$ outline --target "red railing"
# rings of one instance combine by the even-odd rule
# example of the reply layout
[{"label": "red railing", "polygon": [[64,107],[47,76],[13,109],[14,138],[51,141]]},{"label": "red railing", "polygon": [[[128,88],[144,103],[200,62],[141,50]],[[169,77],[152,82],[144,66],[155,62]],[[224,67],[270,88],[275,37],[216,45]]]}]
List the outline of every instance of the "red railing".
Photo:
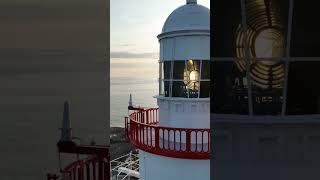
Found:
[{"label": "red railing", "polygon": [[152,108],[150,109],[143,109],[134,111],[130,116],[125,118],[125,127],[127,136],[136,147],[144,151],[160,155],[178,158],[193,159],[210,159],[210,129],[202,129],[180,128],[166,127],[158,126],[159,119],[158,118],[158,108]]},{"label": "red railing", "polygon": [[62,170],[59,174],[60,175],[54,174],[48,174],[47,177],[48,180],[108,180],[109,178],[109,170],[110,172],[108,160],[97,156],[89,156],[91,157],[85,159],[76,161],[72,163]]}]

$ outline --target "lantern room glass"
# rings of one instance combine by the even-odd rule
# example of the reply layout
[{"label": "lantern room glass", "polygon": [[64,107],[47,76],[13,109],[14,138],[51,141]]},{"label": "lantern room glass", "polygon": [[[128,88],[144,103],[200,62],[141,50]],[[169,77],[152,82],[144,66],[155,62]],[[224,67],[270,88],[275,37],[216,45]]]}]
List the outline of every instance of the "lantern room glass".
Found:
[{"label": "lantern room glass", "polygon": [[[254,116],[320,115],[320,86],[318,82],[320,75],[320,37],[317,32],[319,32],[320,28],[314,25],[314,21],[305,21],[309,18],[312,17],[317,7],[301,1],[285,0],[280,1],[274,0],[245,0],[242,7],[240,0],[234,2],[233,7],[228,3],[216,0],[213,6],[221,8],[216,9],[213,22],[216,22],[214,39],[211,48],[211,52],[213,64],[212,69],[212,84],[212,101],[211,112],[218,114],[240,114]],[[245,97],[245,101],[243,101],[240,97]],[[305,9],[309,9],[306,13]],[[220,19],[224,17],[227,19]]]},{"label": "lantern room glass", "polygon": [[[160,62],[159,69],[160,74],[159,77],[159,96],[170,97],[193,98],[208,98],[210,94],[210,60],[195,60],[189,59],[187,60],[180,60]],[[203,87],[200,86],[203,84]]]}]

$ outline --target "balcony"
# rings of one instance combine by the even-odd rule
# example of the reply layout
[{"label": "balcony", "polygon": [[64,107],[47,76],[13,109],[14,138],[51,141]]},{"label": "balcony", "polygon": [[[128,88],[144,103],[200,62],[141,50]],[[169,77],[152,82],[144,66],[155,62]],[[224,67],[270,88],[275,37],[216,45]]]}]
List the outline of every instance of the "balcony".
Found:
[{"label": "balcony", "polygon": [[125,128],[127,137],[130,139],[132,144],[139,149],[154,154],[170,157],[176,158],[191,159],[210,159],[210,129],[201,129],[183,128],[179,128],[159,126],[158,108],[151,108],[147,109],[141,108],[137,108],[128,116],[130,117],[125,117]]}]

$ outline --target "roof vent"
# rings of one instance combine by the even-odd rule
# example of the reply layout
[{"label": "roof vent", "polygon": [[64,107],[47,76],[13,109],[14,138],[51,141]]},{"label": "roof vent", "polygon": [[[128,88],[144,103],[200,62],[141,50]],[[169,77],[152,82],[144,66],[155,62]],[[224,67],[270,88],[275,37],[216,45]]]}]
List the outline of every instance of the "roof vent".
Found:
[{"label": "roof vent", "polygon": [[197,0],[187,0],[187,4],[197,4]]}]

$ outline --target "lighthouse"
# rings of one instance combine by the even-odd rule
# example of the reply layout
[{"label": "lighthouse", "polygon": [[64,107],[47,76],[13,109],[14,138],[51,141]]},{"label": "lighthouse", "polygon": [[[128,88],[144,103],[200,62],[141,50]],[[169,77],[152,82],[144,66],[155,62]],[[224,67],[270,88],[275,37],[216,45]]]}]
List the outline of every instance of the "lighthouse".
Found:
[{"label": "lighthouse", "polygon": [[137,107],[129,105],[130,114],[126,121],[126,126],[127,134],[132,144],[139,149],[139,175],[141,180],[174,180],[178,179],[191,180],[210,180],[210,95],[210,17],[209,9],[201,5],[197,4],[197,0],[187,0],[185,5],[180,6],[170,14],[162,28],[162,32],[157,36],[160,44],[159,75],[159,94],[154,97],[157,98],[158,108]]}]

